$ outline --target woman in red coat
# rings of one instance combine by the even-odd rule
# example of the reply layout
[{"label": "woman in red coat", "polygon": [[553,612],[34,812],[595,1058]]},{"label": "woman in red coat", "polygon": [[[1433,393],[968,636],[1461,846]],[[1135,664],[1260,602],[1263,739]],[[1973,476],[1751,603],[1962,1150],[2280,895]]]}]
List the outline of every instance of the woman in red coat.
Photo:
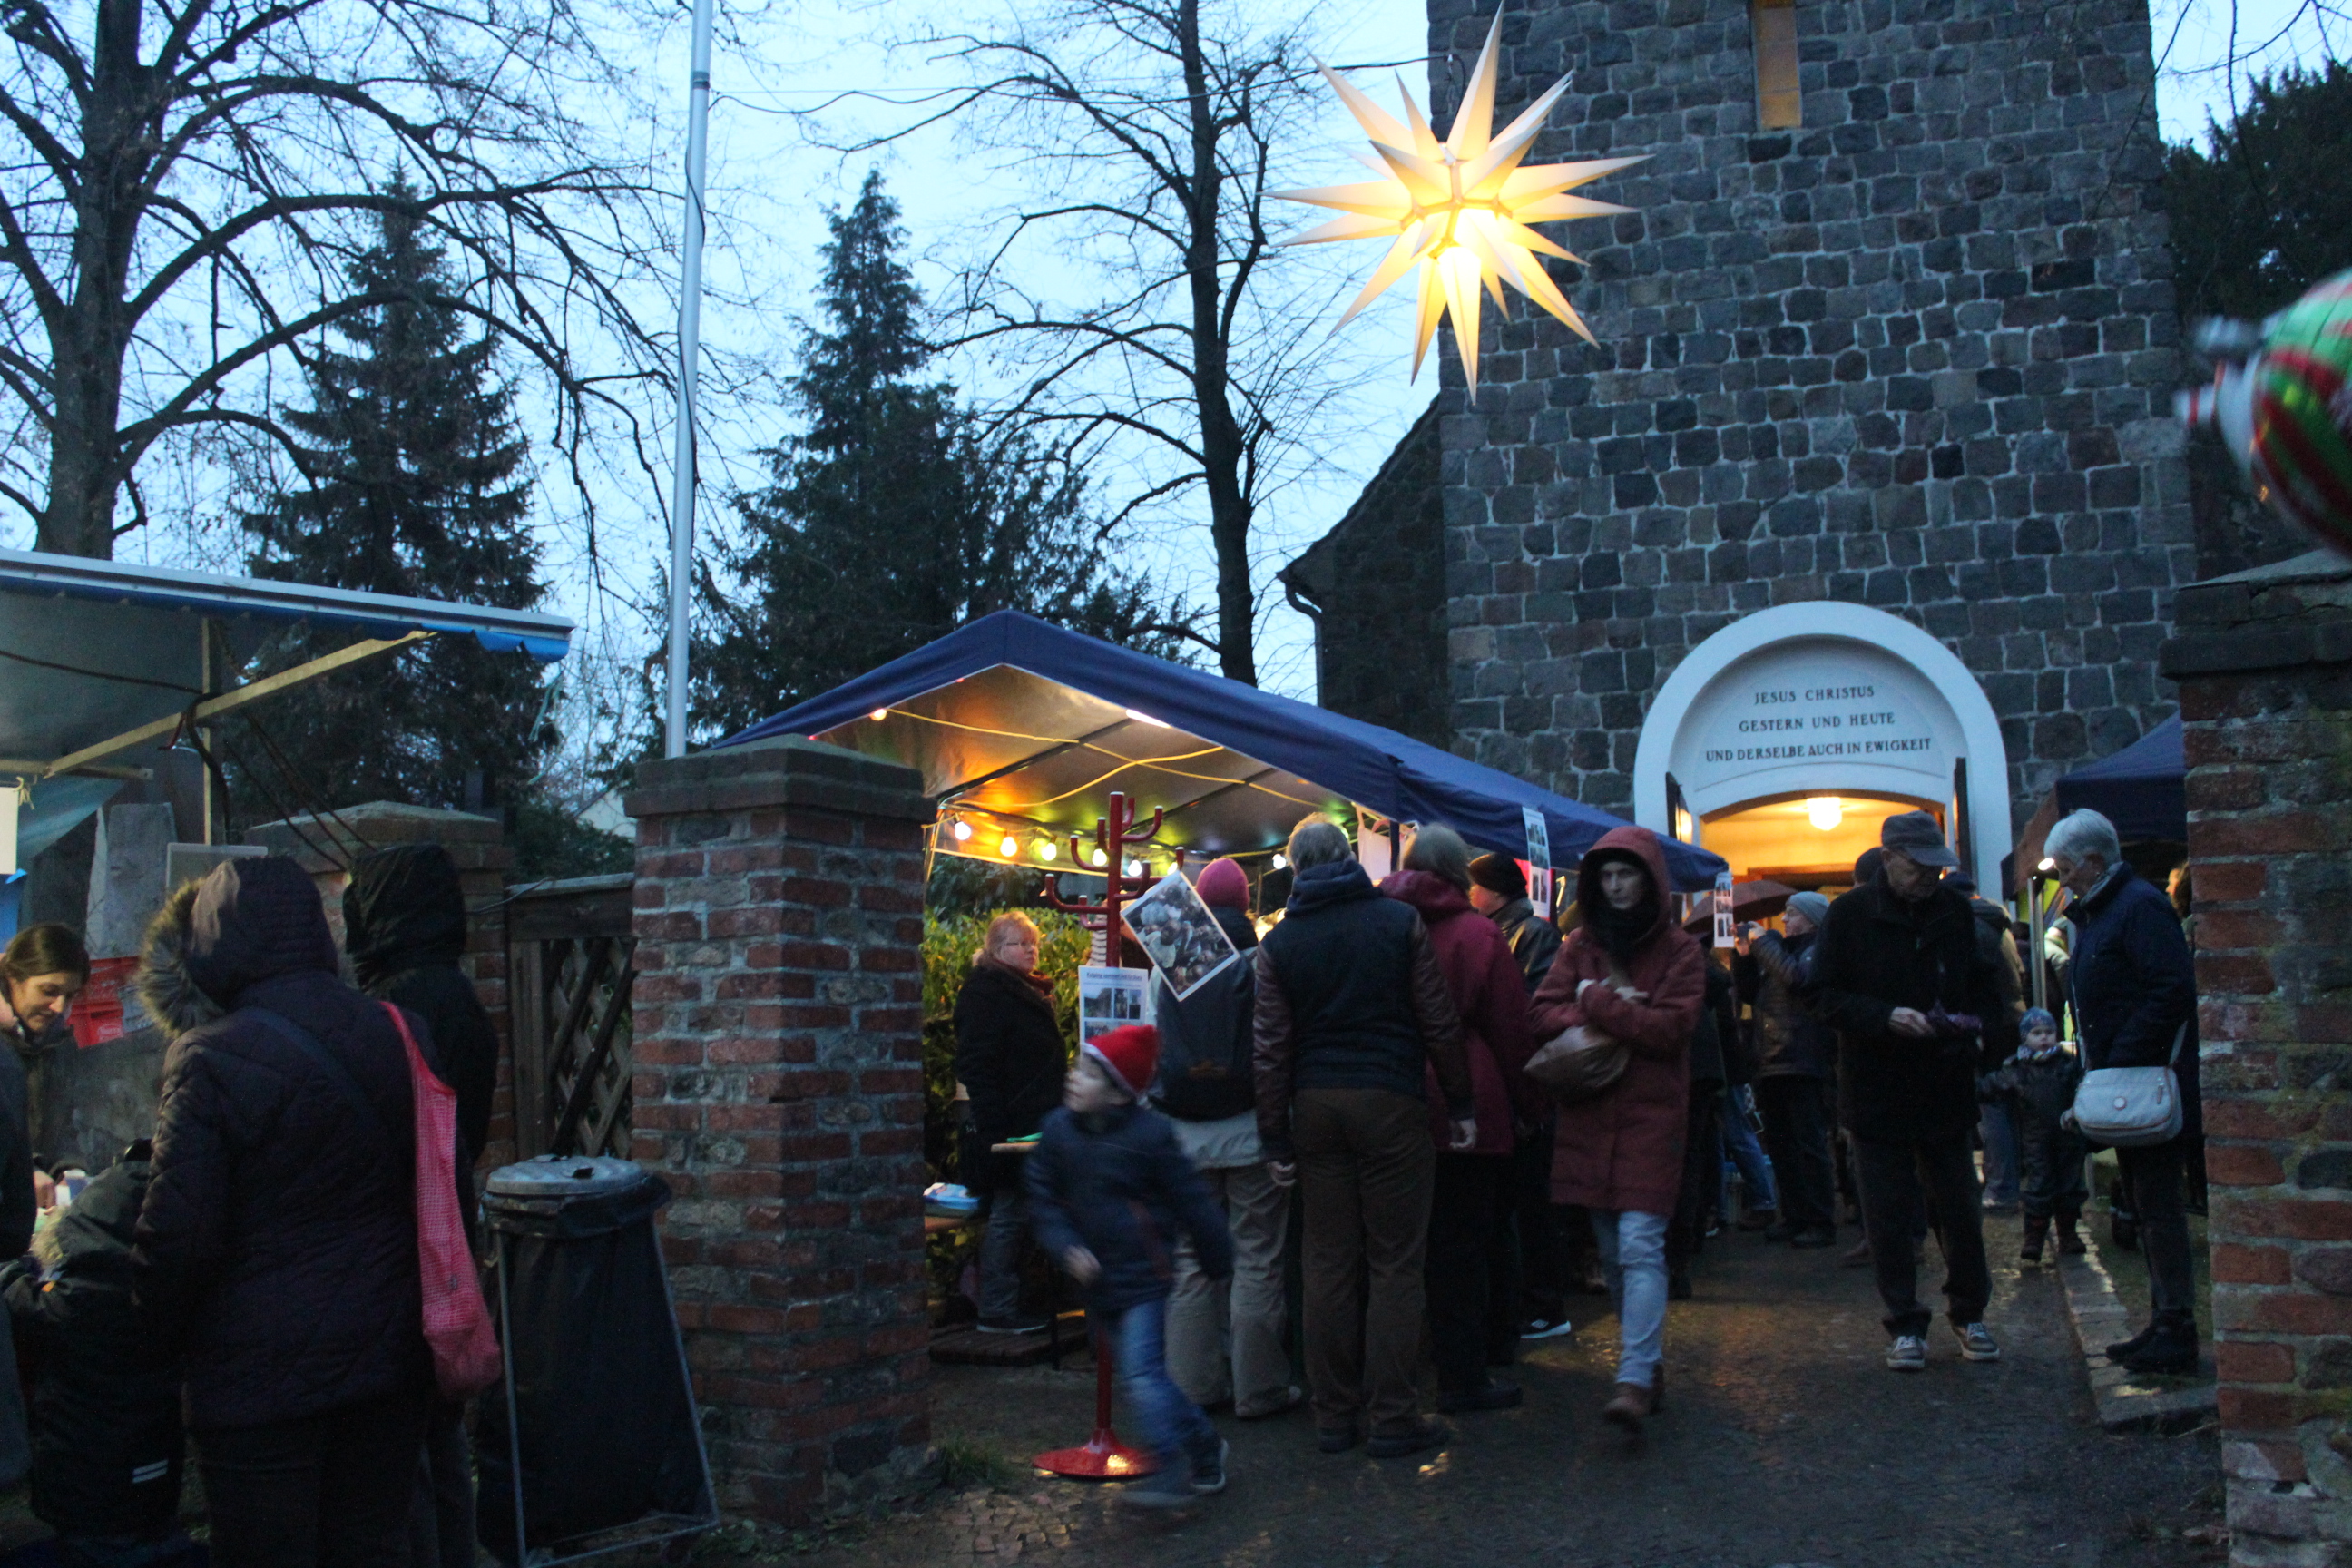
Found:
[{"label": "woman in red coat", "polygon": [[1432,1136],[1437,1151],[1425,1268],[1427,1313],[1439,1380],[1438,1407],[1446,1414],[1509,1408],[1522,1402],[1518,1386],[1491,1379],[1490,1363],[1515,1350],[1517,1334],[1516,1300],[1493,1310],[1494,1253],[1511,1205],[1510,1163],[1517,1126],[1533,1124],[1544,1107],[1522,1069],[1532,1049],[1524,977],[1500,929],[1475,910],[1467,897],[1471,851],[1454,830],[1433,825],[1418,831],[1399,871],[1381,883],[1381,893],[1412,906],[1423,921],[1452,998],[1462,1016],[1474,1089],[1476,1132],[1470,1149],[1454,1150],[1445,1100],[1432,1068],[1426,1071]]},{"label": "woman in red coat", "polygon": [[1603,836],[1581,861],[1578,888],[1581,925],[1570,936],[1530,1005],[1535,1038],[1547,1042],[1570,1027],[1591,1028],[1623,1043],[1629,1055],[1623,1074],[1606,1094],[1559,1109],[1552,1180],[1552,1199],[1588,1207],[1621,1325],[1621,1353],[1616,1393],[1603,1416],[1632,1429],[1658,1408],[1663,1392],[1660,1362],[1667,1293],[1664,1237],[1681,1182],[1687,1108],[1688,1048],[1705,998],[1702,950],[1672,921],[1664,855],[1653,832],[1628,826]]}]

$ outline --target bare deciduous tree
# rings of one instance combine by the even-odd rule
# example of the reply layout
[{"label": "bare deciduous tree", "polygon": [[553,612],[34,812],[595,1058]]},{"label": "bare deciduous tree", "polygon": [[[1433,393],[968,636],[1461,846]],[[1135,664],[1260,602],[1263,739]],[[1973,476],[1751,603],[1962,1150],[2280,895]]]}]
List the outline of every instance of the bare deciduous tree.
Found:
[{"label": "bare deciduous tree", "polygon": [[[992,253],[962,273],[954,333],[941,347],[991,351],[1018,390],[993,410],[999,419],[1050,426],[1056,444],[1088,456],[1098,483],[1123,464],[1123,496],[1110,527],[1196,493],[1204,498],[1215,566],[1215,628],[1189,632],[1233,679],[1256,681],[1255,531],[1270,494],[1313,466],[1350,379],[1320,353],[1335,286],[1327,268],[1280,251],[1267,205],[1278,165],[1318,89],[1298,26],[1253,29],[1235,4],[1205,19],[1203,0],[1047,0],[997,34],[931,34],[908,46],[971,70],[972,83],[921,124],[955,117],[966,137],[1019,164],[1038,199],[1008,215]],[[1051,297],[1073,278],[1076,301]]]},{"label": "bare deciduous tree", "polygon": [[[13,146],[0,160],[0,387],[17,410],[1,460],[0,492],[36,521],[40,549],[101,557],[151,516],[138,469],[162,443],[235,430],[293,451],[270,397],[271,378],[308,337],[386,299],[352,288],[345,270],[393,205],[407,207],[449,251],[467,285],[441,302],[472,318],[547,376],[556,395],[555,446],[576,458],[590,409],[644,367],[647,336],[633,321],[622,283],[662,234],[644,178],[595,151],[594,131],[565,109],[613,85],[566,1],[239,0],[0,0],[0,21],[14,48],[0,59],[0,114]],[[633,347],[621,363],[585,367],[573,336],[590,325]]]}]

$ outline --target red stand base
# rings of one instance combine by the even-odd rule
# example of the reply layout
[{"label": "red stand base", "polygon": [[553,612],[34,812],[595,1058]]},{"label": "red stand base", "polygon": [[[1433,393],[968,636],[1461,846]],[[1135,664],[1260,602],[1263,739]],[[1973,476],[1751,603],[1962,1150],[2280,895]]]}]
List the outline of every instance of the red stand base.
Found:
[{"label": "red stand base", "polygon": [[1090,1441],[1082,1447],[1050,1451],[1035,1456],[1031,1462],[1036,1469],[1068,1479],[1112,1480],[1138,1478],[1155,1473],[1159,1466],[1153,1456],[1128,1447],[1120,1442],[1111,1426],[1112,1358],[1108,1343],[1097,1333],[1094,1338],[1097,1373],[1096,1427]]}]

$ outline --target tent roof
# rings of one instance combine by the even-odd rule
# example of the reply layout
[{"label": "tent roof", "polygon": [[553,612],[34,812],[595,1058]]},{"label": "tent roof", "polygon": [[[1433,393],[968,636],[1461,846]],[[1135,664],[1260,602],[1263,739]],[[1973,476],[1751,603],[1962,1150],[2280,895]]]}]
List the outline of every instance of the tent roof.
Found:
[{"label": "tent roof", "polygon": [[2186,826],[2184,731],[2181,719],[2176,715],[2152,729],[2137,742],[2094,763],[2060,777],[2053,792],[2061,813],[2087,808],[2096,810],[2111,819],[2123,841],[2158,840],[2185,843]]},{"label": "tent roof", "polygon": [[[916,768],[941,805],[943,825],[960,815],[971,818],[978,843],[1091,830],[1112,789],[1169,813],[1159,844],[1209,856],[1276,849],[1301,816],[1353,805],[1394,821],[1446,824],[1479,847],[1528,858],[1523,807],[1542,813],[1555,867],[1573,867],[1600,835],[1625,824],[1612,816],[1382,728],[1007,612],[998,612],[719,743],[798,733]],[[1669,869],[1683,889],[1707,887],[1725,862],[1694,847],[1665,840]]]}]

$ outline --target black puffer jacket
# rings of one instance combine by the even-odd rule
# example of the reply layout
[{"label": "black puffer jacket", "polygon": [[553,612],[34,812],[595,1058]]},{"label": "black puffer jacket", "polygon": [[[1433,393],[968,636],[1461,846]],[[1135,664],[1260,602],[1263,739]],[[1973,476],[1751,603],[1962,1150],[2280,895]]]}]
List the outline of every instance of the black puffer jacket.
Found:
[{"label": "black puffer jacket", "polygon": [[1050,996],[1033,981],[995,963],[976,963],[959,996],[953,1016],[956,1035],[955,1074],[969,1092],[973,1122],[972,1140],[963,1172],[968,1185],[987,1190],[1020,1186],[1024,1155],[982,1155],[992,1144],[1036,1132],[1045,1115],[1059,1105],[1069,1057]]},{"label": "black puffer jacket", "polygon": [[426,1022],[432,1043],[419,1042],[440,1078],[456,1093],[458,1129],[467,1165],[486,1147],[499,1052],[497,1032],[470,980],[457,965],[467,938],[467,914],[456,865],[443,846],[423,844],[394,847],[367,855],[355,863],[343,900],[346,946],[358,984],[371,995],[395,1004]]},{"label": "black puffer jacket", "polygon": [[[160,1351],[178,1350],[186,1367],[185,1414],[191,1427],[243,1426],[298,1419],[366,1400],[430,1388],[431,1365],[422,1335],[414,1199],[413,1099],[404,1049],[385,1009],[341,980],[322,906],[310,878],[289,859],[236,859],[216,868],[160,918],[145,960],[155,979],[141,986],[151,1005],[177,994],[188,1008],[158,1016],[175,1037],[165,1058],[150,1186],[138,1222],[131,1268],[142,1316]],[[364,1112],[314,1055],[259,1016],[264,1009],[310,1033],[363,1099]],[[227,1015],[176,1034],[209,1006]]]},{"label": "black puffer jacket", "polygon": [[100,1174],[35,1244],[35,1257],[11,1268],[5,1291],[20,1361],[31,1384],[32,1503],[35,1514],[64,1534],[145,1535],[167,1528],[177,1514],[184,1461],[177,1367],[145,1332],[133,1301],[131,1260],[133,1229],[150,1178],[149,1146],[142,1142]]}]

